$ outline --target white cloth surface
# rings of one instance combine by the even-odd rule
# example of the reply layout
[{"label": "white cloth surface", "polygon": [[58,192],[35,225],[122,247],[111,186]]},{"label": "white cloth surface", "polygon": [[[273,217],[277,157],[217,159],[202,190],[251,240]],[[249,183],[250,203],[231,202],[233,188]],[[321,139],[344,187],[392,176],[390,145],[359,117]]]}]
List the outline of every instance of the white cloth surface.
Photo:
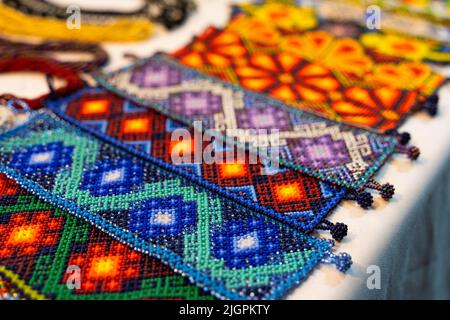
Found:
[{"label": "white cloth surface", "polygon": [[[337,251],[351,253],[354,263],[350,271],[345,275],[340,273],[331,266],[320,266],[304,283],[289,294],[287,299],[380,299],[403,298],[450,298],[450,93],[450,86],[441,89],[440,96],[439,114],[433,119],[422,112],[412,116],[399,130],[411,132],[412,138],[411,143],[419,147],[422,153],[418,161],[412,163],[402,155],[395,155],[382,169],[377,176],[378,181],[392,183],[397,191],[391,202],[385,202],[376,194],[374,209],[365,211],[352,202],[344,201],[330,217],[332,221],[345,222],[349,228],[349,234],[343,242],[337,245]],[[188,43],[194,35],[198,34],[209,25],[222,26],[226,24],[230,13],[229,0],[198,1],[198,10],[183,27],[169,34],[161,31],[154,37],[147,41],[134,44],[106,44],[105,47],[111,56],[111,61],[106,70],[114,70],[131,62],[123,57],[124,53],[132,53],[140,57],[149,56],[157,51],[171,51]],[[31,97],[46,90],[44,78],[27,77],[22,73],[14,76],[0,75],[0,91]],[[366,283],[368,277],[367,266],[376,265],[380,267],[381,289],[368,290]]]}]

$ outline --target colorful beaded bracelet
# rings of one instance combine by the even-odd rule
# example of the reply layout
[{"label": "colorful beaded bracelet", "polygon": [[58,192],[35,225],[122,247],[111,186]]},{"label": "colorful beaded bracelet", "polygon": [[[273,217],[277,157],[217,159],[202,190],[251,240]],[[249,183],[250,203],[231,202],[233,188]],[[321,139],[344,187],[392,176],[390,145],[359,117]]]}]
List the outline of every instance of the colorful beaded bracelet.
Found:
[{"label": "colorful beaded bracelet", "polygon": [[[444,83],[444,77],[433,71],[423,60],[433,59],[440,62],[450,61],[450,55],[437,42],[420,40],[391,33],[371,32],[354,24],[323,21],[319,24],[312,12],[308,15],[303,10],[293,5],[269,2],[268,4],[238,7],[235,16],[223,30],[212,27],[193,39],[190,43],[171,54],[185,65],[253,91],[269,95],[290,105],[330,119],[384,133],[397,129],[414,110],[426,110],[432,116],[437,113],[438,97],[437,92]],[[306,15],[312,21],[305,25],[308,19],[294,20],[299,15]],[[411,47],[407,53],[400,49],[393,48]],[[290,18],[285,18],[283,12]]]},{"label": "colorful beaded bracelet", "polygon": [[[204,129],[211,129],[231,137],[252,150],[259,146],[258,142],[266,145],[269,140],[279,149],[279,162],[283,165],[332,183],[356,190],[361,191],[365,188],[374,188],[383,192],[380,185],[374,182],[372,177],[393,152],[405,153],[414,161],[419,155],[419,150],[414,147],[408,148],[400,144],[401,139],[375,133],[332,121],[284,104],[267,96],[259,94],[209,76],[182,65],[169,56],[162,54],[157,54],[150,58],[141,60],[130,66],[115,72],[96,76],[97,81],[107,89],[145,106],[156,109],[169,116],[191,126],[197,121],[201,121]],[[281,137],[276,141],[270,138],[274,131]],[[259,130],[269,130],[264,134]]]},{"label": "colorful beaded bracelet", "polygon": [[[341,222],[335,224],[324,220],[344,197],[358,201],[362,207],[368,207],[372,202],[371,194],[354,199],[354,195],[347,194],[345,189],[331,185],[293,170],[267,167],[260,161],[251,164],[247,153],[240,162],[235,156],[232,160],[209,163],[195,160],[195,154],[198,148],[203,154],[210,144],[194,142],[195,132],[187,127],[152,109],[138,106],[127,100],[100,88],[85,88],[74,94],[63,98],[45,102],[46,106],[62,116],[69,117],[79,125],[88,127],[107,137],[123,142],[165,162],[174,164],[185,170],[196,174],[203,179],[234,193],[237,202],[254,203],[273,211],[272,215],[278,219],[285,222],[302,231],[309,232],[315,229],[330,230],[334,240],[340,241],[347,235],[347,226]],[[173,133],[182,129],[188,130],[190,138],[181,141],[172,139]],[[172,152],[180,152],[189,155],[189,161],[173,162]],[[225,145],[216,140],[213,144],[213,152],[220,153],[225,157]]]},{"label": "colorful beaded bracelet", "polygon": [[63,120],[45,111],[40,111],[27,124],[0,135],[0,171],[16,181],[24,188],[41,198],[82,218],[138,250],[147,253],[160,259],[210,291],[217,297],[235,299],[275,299],[283,296],[294,286],[299,284],[320,263],[333,263],[344,273],[351,265],[350,255],[343,253],[337,255],[332,252],[333,241],[320,239],[303,234],[269,217],[263,210],[255,211],[250,204],[244,207],[231,201],[230,195],[215,186],[200,179],[196,175],[188,173],[125,144],[101,135],[92,130],[75,126],[67,118]]},{"label": "colorful beaded bracelet", "polygon": [[181,275],[155,258],[136,251],[116,240],[104,232],[52,205],[41,201],[35,196],[27,192],[12,180],[0,173],[0,299],[24,299],[83,300],[101,299],[116,300],[143,299],[177,299],[200,300],[213,298],[189,281],[187,277]]}]

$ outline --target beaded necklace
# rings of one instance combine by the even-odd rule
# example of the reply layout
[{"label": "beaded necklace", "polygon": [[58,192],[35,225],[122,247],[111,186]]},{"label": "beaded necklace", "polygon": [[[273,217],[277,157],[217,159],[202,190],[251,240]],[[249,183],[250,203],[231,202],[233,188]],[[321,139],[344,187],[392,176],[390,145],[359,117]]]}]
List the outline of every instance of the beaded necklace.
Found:
[{"label": "beaded necklace", "polygon": [[[195,9],[195,4],[189,0],[167,0],[163,1],[151,0],[146,0],[139,9],[127,12],[110,10],[105,11],[95,10],[90,10],[82,8],[82,18],[84,22],[91,23],[103,22],[120,18],[147,18],[156,23],[163,24],[166,28],[171,29],[183,23],[191,11]],[[45,0],[3,0],[4,4],[7,5],[28,15],[46,17],[52,17],[60,19],[67,19],[68,14],[65,7],[55,4]]]},{"label": "beaded necklace", "polygon": [[101,24],[97,24],[83,23],[79,29],[69,29],[65,21],[53,18],[47,18],[36,16],[29,16],[0,2],[0,33],[32,36],[36,36],[45,39],[70,40],[75,40],[85,42],[100,42],[104,41],[117,42],[127,42],[143,40],[149,37],[152,32],[153,28],[152,24],[146,19],[142,18],[132,19],[125,18],[121,19],[117,19],[109,23]]},{"label": "beaded necklace", "polygon": [[106,64],[109,58],[107,53],[100,45],[92,43],[66,42],[52,41],[35,44],[8,40],[6,39],[0,38],[0,59],[21,56],[39,56],[54,59],[56,53],[60,52],[69,53],[87,53],[92,56],[92,60],[82,61],[60,61],[61,65],[65,66],[72,69],[87,72],[92,71]]}]

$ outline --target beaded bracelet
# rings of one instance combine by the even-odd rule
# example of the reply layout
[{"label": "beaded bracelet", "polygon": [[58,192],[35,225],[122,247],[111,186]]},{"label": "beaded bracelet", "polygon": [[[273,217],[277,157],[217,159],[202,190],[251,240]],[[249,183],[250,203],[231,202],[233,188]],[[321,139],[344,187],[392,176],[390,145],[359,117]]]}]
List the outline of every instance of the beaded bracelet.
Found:
[{"label": "beaded bracelet", "polygon": [[[438,97],[437,92],[444,83],[445,79],[424,62],[433,57],[441,62],[450,61],[450,54],[442,52],[440,45],[433,41],[422,41],[415,38],[383,32],[370,32],[356,24],[331,22],[318,23],[312,11],[309,15],[303,14],[305,9],[291,4],[267,3],[235,8],[235,16],[224,30],[210,26],[187,45],[171,54],[184,64],[210,75],[218,77],[245,88],[269,95],[290,105],[339,122],[343,122],[384,133],[397,128],[415,111],[420,109],[426,111],[432,116],[437,113]],[[284,11],[290,18],[271,18]],[[310,19],[293,20],[296,15],[305,15]],[[404,49],[391,49],[411,46],[407,56]]]},{"label": "beaded bracelet", "polygon": [[[57,207],[42,201],[24,189],[14,181],[0,173],[0,300],[17,298],[26,299],[78,300],[107,299],[121,300],[140,299],[171,299],[208,300],[213,298],[196,285],[190,283],[189,279],[155,258],[139,252],[121,243],[103,231]],[[74,277],[76,271],[80,278]]]},{"label": "beaded bracelet", "polygon": [[3,59],[12,57],[35,56],[46,57],[44,58],[55,59],[55,53],[61,52],[90,54],[93,58],[87,61],[59,61],[61,65],[65,66],[69,68],[85,72],[90,72],[105,65],[109,59],[107,52],[99,45],[94,43],[90,43],[49,41],[36,44],[14,41],[0,38],[0,59]]},{"label": "beaded bracelet", "polygon": [[372,177],[394,152],[407,154],[411,160],[416,160],[421,152],[415,147],[405,147],[400,137],[388,136],[336,122],[287,105],[266,95],[260,94],[202,73],[179,63],[167,55],[160,53],[114,72],[96,76],[98,84],[141,105],[155,109],[192,127],[196,121],[203,123],[203,130],[214,130],[241,143],[253,151],[258,147],[266,145],[272,132],[278,132],[280,139],[272,140],[272,146],[279,149],[279,163],[314,177],[358,191],[368,188],[379,190],[385,196],[392,193],[391,185],[374,183]]},{"label": "beaded bracelet", "polygon": [[[127,12],[108,10],[89,10],[81,8],[83,22],[90,23],[102,23],[116,19],[120,17],[125,18],[138,18],[147,17],[152,21],[164,25],[166,28],[171,29],[182,24],[186,19],[191,11],[195,9],[195,3],[190,0],[145,0],[143,6],[136,10]],[[65,20],[68,16],[66,8],[44,0],[3,0],[3,3],[28,15],[47,17],[52,17]]]},{"label": "beaded bracelet", "polygon": [[25,125],[0,135],[0,171],[18,182],[24,189],[53,204],[85,220],[138,250],[159,258],[220,298],[237,299],[277,299],[287,294],[292,288],[300,283],[321,263],[333,264],[342,272],[348,271],[352,263],[351,258],[347,253],[334,254],[332,250],[334,242],[304,234],[248,206],[237,204],[222,190],[190,174],[123,143],[99,135],[94,131],[84,127],[78,127],[70,119],[58,117],[51,113],[42,110]]},{"label": "beaded bracelet", "polygon": [[83,23],[80,28],[68,29],[67,22],[59,19],[36,16],[29,16],[0,2],[0,33],[16,35],[35,36],[45,39],[68,40],[75,40],[85,42],[127,42],[143,40],[148,38],[151,34],[153,30],[153,25],[148,19],[142,18],[131,19],[125,18],[117,19],[109,23],[97,24]]},{"label": "beaded bracelet", "polygon": [[[35,57],[11,57],[13,58],[0,59],[0,73],[23,71],[36,71],[47,75],[47,80],[49,76],[65,79],[65,84],[62,88],[54,89],[49,81],[50,92],[33,99],[29,99],[23,98],[22,100],[24,101],[33,109],[40,107],[43,100],[49,97],[54,97],[66,94],[80,89],[84,84],[77,72],[58,63],[47,59]],[[3,95],[3,97],[10,98],[9,95]]]},{"label": "beaded bracelet", "polygon": [[[316,229],[329,230],[334,240],[340,241],[347,235],[347,226],[341,222],[331,223],[325,219],[348,193],[344,188],[340,188],[290,169],[265,166],[261,161],[251,162],[247,153],[239,163],[236,158],[231,161],[209,163],[205,161],[195,161],[193,154],[205,151],[209,145],[202,143],[202,147],[194,141],[195,133],[192,129],[152,109],[139,106],[102,88],[84,88],[76,93],[50,101],[45,101],[45,106],[54,112],[70,119],[79,125],[91,128],[101,135],[124,143],[188,172],[194,173],[204,180],[212,183],[235,196],[235,202],[246,204],[254,204],[264,210],[271,211],[271,215],[299,230],[308,233]],[[185,141],[172,141],[173,132],[181,129],[187,130],[191,138]],[[172,160],[172,152],[178,150],[189,156],[191,162],[178,162]],[[373,200],[369,193],[363,198],[354,199],[363,207],[367,208]],[[215,154],[221,153],[224,145],[217,140],[213,144]]]}]

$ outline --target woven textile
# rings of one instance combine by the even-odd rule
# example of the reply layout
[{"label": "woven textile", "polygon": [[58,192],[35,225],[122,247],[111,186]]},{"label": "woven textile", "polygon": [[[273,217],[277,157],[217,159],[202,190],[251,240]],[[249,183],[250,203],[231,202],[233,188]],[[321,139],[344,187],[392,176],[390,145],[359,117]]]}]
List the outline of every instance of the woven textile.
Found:
[{"label": "woven textile", "polygon": [[301,281],[321,262],[335,263],[341,271],[347,270],[352,263],[348,254],[335,255],[331,251],[333,242],[308,236],[269,218],[263,210],[258,211],[250,205],[246,207],[227,200],[228,194],[184,171],[179,170],[129,146],[111,140],[104,136],[98,137],[87,129],[83,130],[44,112],[39,112],[28,124],[0,136],[0,170],[40,197],[51,202],[88,221],[136,249],[146,252],[161,259],[219,297],[242,299],[278,298]]},{"label": "woven textile", "polygon": [[[421,41],[414,38],[391,34],[368,32],[358,25],[326,21],[317,26],[311,24],[312,31],[304,31],[302,25],[287,25],[286,20],[294,20],[289,15],[290,11],[303,10],[291,5],[275,3],[262,5],[244,6],[244,14],[237,14],[224,31],[211,27],[186,46],[172,53],[179,61],[189,66],[252,90],[265,93],[296,107],[313,112],[331,119],[384,132],[398,127],[411,111],[419,108],[442,84],[445,79],[420,60],[431,58],[450,61],[450,54],[432,51],[431,41]],[[279,19],[271,18],[279,15]]]},{"label": "woven textile", "polygon": [[252,129],[279,130],[280,139],[272,142],[280,149],[280,163],[331,182],[356,189],[362,188],[394,150],[398,143],[397,139],[348,126],[289,107],[280,102],[247,90],[232,85],[183,66],[166,55],[156,55],[148,59],[140,61],[132,66],[110,74],[104,77],[98,77],[98,81],[111,90],[132,99],[143,105],[147,105],[188,124],[198,120],[202,121],[205,128],[213,129],[233,136],[243,142],[250,139],[253,144],[248,147],[253,147],[261,141],[265,144],[270,138],[270,132],[266,134],[266,140],[260,138],[265,134]]},{"label": "woven textile", "polygon": [[[196,174],[204,179],[233,192],[244,201],[255,202],[263,206],[276,211],[278,218],[289,223],[303,231],[310,231],[326,217],[345,195],[345,189],[337,187],[289,169],[280,169],[276,172],[272,172],[258,161],[258,164],[250,164],[246,155],[245,160],[241,162],[207,163],[203,162],[191,163],[177,163],[180,167]],[[179,149],[193,155],[197,146],[193,140],[194,132],[190,129],[191,139],[184,141],[172,141],[172,134],[174,130],[187,127],[152,109],[140,107],[125,99],[99,88],[88,88],[68,97],[47,103],[56,112],[61,112],[84,125],[145,152],[165,162],[172,163],[171,153]],[[214,151],[219,152],[226,147],[216,142]],[[209,144],[203,144],[203,151]]]},{"label": "woven textile", "polygon": [[[20,187],[15,182],[0,173],[0,299],[2,295],[2,279],[5,284],[5,298],[46,299],[182,299],[212,299],[207,294],[169,267],[163,264],[156,258],[147,256],[124,245],[105,233],[49,204],[41,201]],[[72,273],[68,271],[70,266],[78,267],[80,272],[80,288],[67,287]]]}]

